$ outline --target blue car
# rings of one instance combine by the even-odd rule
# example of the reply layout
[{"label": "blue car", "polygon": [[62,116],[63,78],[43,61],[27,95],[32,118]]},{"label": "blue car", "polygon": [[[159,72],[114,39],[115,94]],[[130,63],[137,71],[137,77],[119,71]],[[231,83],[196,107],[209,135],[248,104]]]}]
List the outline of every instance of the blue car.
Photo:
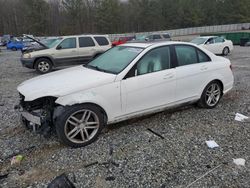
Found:
[{"label": "blue car", "polygon": [[25,46],[24,45],[22,41],[12,40],[14,41],[10,41],[8,42],[6,47],[8,47],[6,48],[14,51],[21,50],[23,50],[21,49]]}]

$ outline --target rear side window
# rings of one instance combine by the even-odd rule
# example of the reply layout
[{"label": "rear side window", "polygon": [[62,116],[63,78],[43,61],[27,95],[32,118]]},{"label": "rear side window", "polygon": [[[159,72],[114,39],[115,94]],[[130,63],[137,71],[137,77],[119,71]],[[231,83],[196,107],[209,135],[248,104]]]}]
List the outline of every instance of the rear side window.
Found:
[{"label": "rear side window", "polygon": [[170,35],[168,34],[163,34],[163,36],[165,39],[169,39],[170,37]]},{"label": "rear side window", "polygon": [[109,44],[108,40],[104,37],[94,37],[94,38],[100,46],[102,46],[109,45]]},{"label": "rear side window", "polygon": [[212,60],[203,52],[197,49],[198,56],[199,60],[200,63],[204,62],[208,62]]},{"label": "rear side window", "polygon": [[193,64],[198,63],[198,59],[197,55],[196,50],[194,47],[190,46],[183,46],[179,45],[181,46],[175,46],[176,53],[179,66],[183,66]]},{"label": "rear side window", "polygon": [[92,38],[90,37],[79,37],[79,46],[80,48],[85,47],[90,47],[95,46],[95,44]]}]

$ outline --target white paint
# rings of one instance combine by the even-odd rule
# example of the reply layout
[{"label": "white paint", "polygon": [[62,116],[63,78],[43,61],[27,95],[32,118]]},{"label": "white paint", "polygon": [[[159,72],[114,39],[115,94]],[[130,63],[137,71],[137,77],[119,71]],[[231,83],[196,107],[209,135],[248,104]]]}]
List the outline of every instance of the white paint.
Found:
[{"label": "white paint", "polygon": [[[221,80],[224,86],[224,93],[228,92],[233,86],[233,76],[230,67],[230,61],[222,57],[219,57],[208,51],[199,47],[203,51],[210,56],[212,62],[200,63],[146,74],[125,79],[123,78],[137,62],[142,57],[150,50],[158,47],[173,44],[185,44],[197,46],[193,44],[180,42],[159,42],[161,43],[134,44],[130,43],[123,46],[128,46],[141,47],[145,48],[123,71],[117,75],[97,71],[85,68],[81,66],[71,68],[37,77],[27,81],[18,86],[18,91],[25,96],[25,101],[31,101],[41,97],[50,96],[57,97],[56,103],[64,106],[85,103],[93,103],[102,107],[108,115],[108,123],[112,123],[163,110],[167,108],[181,104],[185,102],[198,101],[206,85],[211,81],[215,79]],[[208,66],[206,70],[200,69],[204,66]]]}]

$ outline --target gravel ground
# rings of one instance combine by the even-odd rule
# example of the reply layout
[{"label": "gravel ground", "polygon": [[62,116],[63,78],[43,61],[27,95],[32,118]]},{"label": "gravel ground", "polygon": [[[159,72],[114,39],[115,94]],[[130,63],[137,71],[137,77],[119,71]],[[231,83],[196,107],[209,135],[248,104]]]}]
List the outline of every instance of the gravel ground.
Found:
[{"label": "gravel ground", "polygon": [[[107,127],[96,142],[84,148],[76,149],[71,149],[60,144],[55,136],[48,139],[27,130],[19,123],[18,113],[13,108],[18,102],[17,85],[23,81],[38,75],[34,71],[22,67],[19,61],[20,52],[8,52],[4,50],[0,53],[0,181],[0,187],[46,187],[51,180],[65,172],[77,187],[178,187],[186,187],[198,178],[211,170],[213,171],[189,187],[208,187],[238,187],[242,188],[250,186],[250,123],[234,122],[234,115],[238,112],[250,116],[250,48],[235,47],[235,51],[229,57],[232,61],[235,78],[235,87],[229,94],[225,95],[221,102],[216,108],[211,110],[201,109],[193,105],[164,112],[138,119],[127,121],[113,125]],[[26,156],[20,165],[10,166],[10,158],[18,153]],[[239,167],[232,163],[232,158],[246,158],[246,167]],[[214,140],[221,146],[216,149],[209,149],[204,142],[210,139]],[[148,128],[160,134],[161,138],[148,130]],[[1,176],[8,173],[7,179]]]}]

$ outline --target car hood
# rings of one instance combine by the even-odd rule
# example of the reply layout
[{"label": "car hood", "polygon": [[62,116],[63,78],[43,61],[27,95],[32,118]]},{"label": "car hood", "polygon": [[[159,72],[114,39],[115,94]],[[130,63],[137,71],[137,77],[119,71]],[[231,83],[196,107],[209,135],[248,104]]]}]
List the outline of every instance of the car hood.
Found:
[{"label": "car hood", "polygon": [[25,101],[32,101],[39,98],[47,96],[59,97],[67,95],[73,93],[85,90],[107,84],[115,81],[116,75],[102,72],[86,68],[82,66],[78,66],[76,67],[70,68],[40,76],[34,78],[26,81],[19,85],[17,89],[25,98]]}]

